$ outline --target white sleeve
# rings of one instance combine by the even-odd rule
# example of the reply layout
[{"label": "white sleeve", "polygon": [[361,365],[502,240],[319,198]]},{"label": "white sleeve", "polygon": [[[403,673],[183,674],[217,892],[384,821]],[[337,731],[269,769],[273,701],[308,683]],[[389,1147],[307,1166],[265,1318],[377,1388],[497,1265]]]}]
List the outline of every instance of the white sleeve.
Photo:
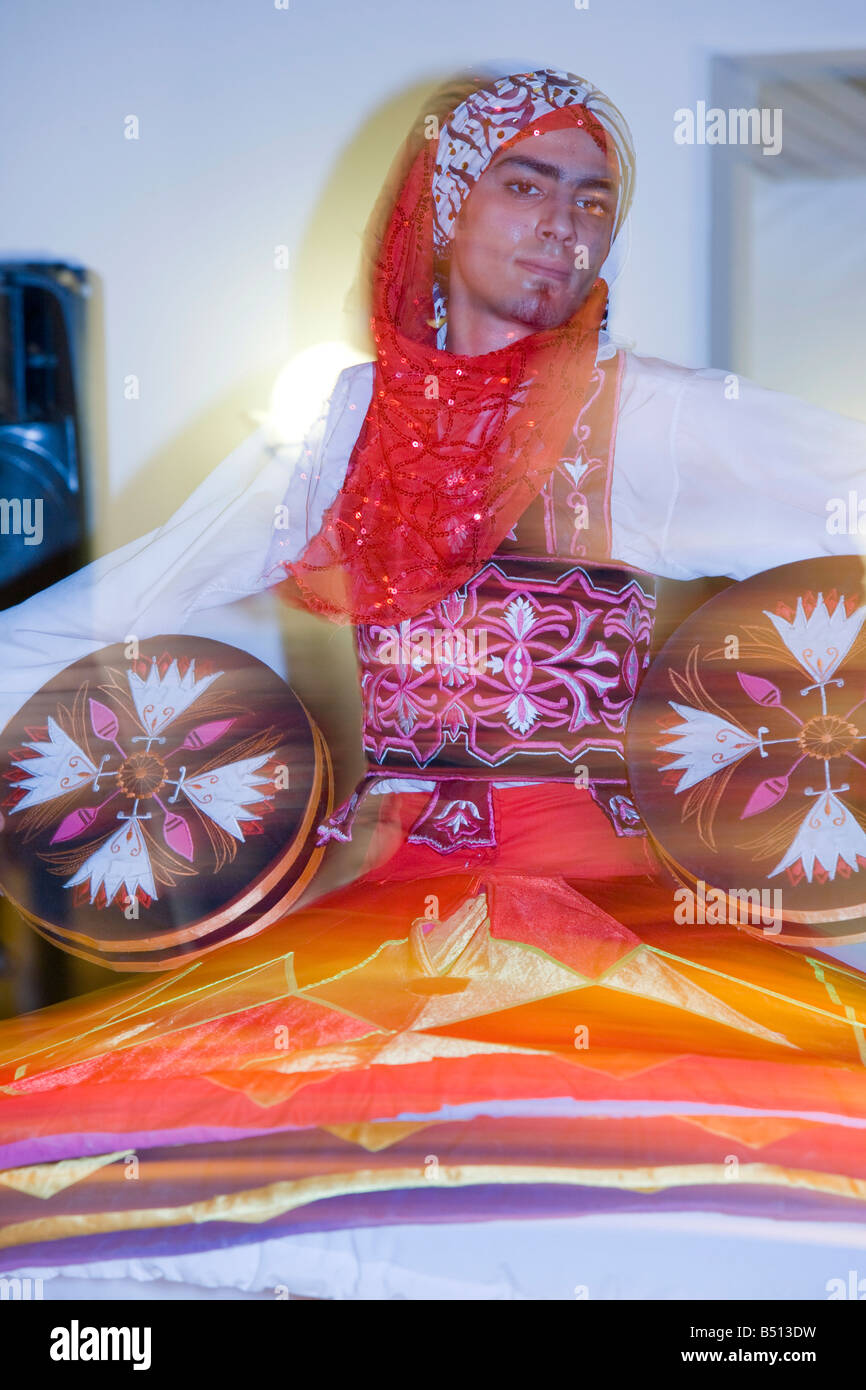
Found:
[{"label": "white sleeve", "polygon": [[860,502],[866,514],[866,425],[759,386],[737,375],[712,369],[696,370],[628,353],[626,359],[618,415],[611,494],[612,557],[665,577],[684,580],[727,575],[738,580],[783,563],[830,554],[859,552],[866,524],[858,531]]},{"label": "white sleeve", "polygon": [[855,514],[852,525],[839,525],[840,508],[847,519],[851,494],[866,501],[866,425],[717,370],[686,372],[672,418],[671,443],[673,482],[669,516],[660,546],[666,573],[678,578],[725,575],[739,580],[781,564],[824,555],[855,553],[862,547]]},{"label": "white sleeve", "polygon": [[282,578],[276,561],[297,558],[342,484],[348,459],[369,399],[372,375],[369,363],[343,371],[310,432],[301,442],[273,445],[259,430],[223,460],[167,522],[143,537],[116,550],[0,615],[0,727],[45,682],[83,655],[131,636],[146,638],[167,632],[212,632],[209,610],[256,596]]}]

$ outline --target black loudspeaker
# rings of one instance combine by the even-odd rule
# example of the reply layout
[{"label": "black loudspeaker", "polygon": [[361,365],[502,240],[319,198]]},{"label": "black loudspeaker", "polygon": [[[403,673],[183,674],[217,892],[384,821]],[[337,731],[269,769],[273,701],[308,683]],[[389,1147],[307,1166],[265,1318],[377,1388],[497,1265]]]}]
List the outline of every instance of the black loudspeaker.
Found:
[{"label": "black loudspeaker", "polygon": [[22,261],[0,261],[0,609],[16,603],[70,573],[85,561],[85,524],[84,468],[82,456],[82,404],[89,287],[85,270],[69,263]]},{"label": "black loudspeaker", "polygon": [[[84,268],[60,262],[22,259],[0,261],[0,610],[17,603],[71,573],[86,561],[85,479],[88,467],[83,456],[84,371],[90,285]],[[33,1009],[75,993],[67,958],[30,934],[4,899],[0,899],[0,1016]]]}]

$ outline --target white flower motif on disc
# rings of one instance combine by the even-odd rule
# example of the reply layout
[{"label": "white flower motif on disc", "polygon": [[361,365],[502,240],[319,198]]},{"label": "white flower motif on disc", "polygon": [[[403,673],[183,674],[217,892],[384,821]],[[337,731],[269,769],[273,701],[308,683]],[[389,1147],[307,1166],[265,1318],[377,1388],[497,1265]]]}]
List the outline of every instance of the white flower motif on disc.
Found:
[{"label": "white flower motif on disc", "polygon": [[72,878],[66,881],[63,887],[71,887],[90,880],[90,902],[93,903],[99,890],[103,885],[108,902],[112,902],[120,887],[125,889],[124,898],[133,899],[140,886],[154,900],[157,896],[150,859],[142,830],[136,818],[132,817],[127,820],[87,858]]},{"label": "white flower motif on disc", "polygon": [[241,818],[247,821],[260,819],[259,815],[248,809],[248,805],[265,799],[260,788],[262,784],[271,785],[269,777],[255,775],[258,769],[268,762],[270,755],[266,754],[259,757],[241,760],[219,767],[185,780],[181,789],[193,805],[222,828],[241,841],[245,839],[238,822]]},{"label": "white flower motif on disc", "polygon": [[824,791],[818,796],[804,819],[790,848],[767,877],[773,877],[801,860],[807,881],[811,883],[816,863],[828,874],[830,881],[834,879],[839,858],[854,871],[859,873],[858,855],[866,861],[866,835],[859,823],[844,804],[832,792]]},{"label": "white flower motif on disc", "polygon": [[195,681],[195,660],[191,661],[182,678],[179,673],[177,660],[172,661],[164,675],[160,676],[155,658],[144,681],[132,668],[128,672],[129,687],[142,727],[148,735],[157,736],[179,715],[189,708],[202,693],[223,673],[216,672]]},{"label": "white flower motif on disc", "polygon": [[50,715],[47,720],[48,741],[27,743],[23,746],[33,749],[39,757],[12,762],[26,774],[14,786],[27,788],[27,794],[13,809],[13,813],[48,801],[89,783],[95,777],[97,769],[81,748],[60,727]]},{"label": "white flower motif on disc", "polygon": [[814,681],[822,682],[830,679],[849,652],[866,618],[866,606],[862,606],[847,615],[843,595],[839,598],[831,616],[822,595],[819,592],[817,604],[808,618],[804,610],[802,597],[798,598],[793,622],[764,610],[783,642]]},{"label": "white flower motif on disc", "polygon": [[670,700],[671,707],[682,717],[682,723],[666,731],[664,736],[674,742],[659,745],[659,751],[677,754],[676,760],[663,766],[661,770],[685,769],[676,789],[677,793],[686,790],[722,768],[728,766],[759,746],[757,738],[732,723],[710,712],[697,710]]}]

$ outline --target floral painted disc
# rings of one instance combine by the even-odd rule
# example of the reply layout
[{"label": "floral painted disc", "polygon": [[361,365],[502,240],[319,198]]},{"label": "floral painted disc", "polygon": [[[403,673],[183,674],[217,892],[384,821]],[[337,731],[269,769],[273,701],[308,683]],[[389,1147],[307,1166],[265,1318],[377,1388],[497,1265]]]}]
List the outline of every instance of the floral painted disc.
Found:
[{"label": "floral painted disc", "polygon": [[629,772],[636,803],[664,858],[694,894],[698,922],[733,924],[783,940],[866,939],[866,584],[860,555],[815,559],[782,566],[730,586],[693,613],[671,637],[648,670],[629,719]]},{"label": "floral painted disc", "polygon": [[163,636],[105,648],[73,664],[35,693],[0,735],[0,762],[6,791],[0,795],[0,882],[6,895],[41,933],[64,949],[117,970],[164,970],[242,935],[252,935],[283,915],[308,884],[321,858],[315,830],[331,809],[332,779],[326,746],[299,699],[273,670],[247,653],[217,641],[187,636]]}]

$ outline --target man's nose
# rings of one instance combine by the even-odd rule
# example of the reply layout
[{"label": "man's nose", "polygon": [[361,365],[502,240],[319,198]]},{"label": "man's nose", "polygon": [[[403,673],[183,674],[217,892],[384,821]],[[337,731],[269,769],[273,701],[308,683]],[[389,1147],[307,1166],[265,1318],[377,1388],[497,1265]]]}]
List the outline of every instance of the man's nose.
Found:
[{"label": "man's nose", "polygon": [[576,228],[575,221],[576,209],[570,198],[552,199],[542,211],[537,224],[537,233],[545,239],[561,241],[567,243],[576,239]]}]

